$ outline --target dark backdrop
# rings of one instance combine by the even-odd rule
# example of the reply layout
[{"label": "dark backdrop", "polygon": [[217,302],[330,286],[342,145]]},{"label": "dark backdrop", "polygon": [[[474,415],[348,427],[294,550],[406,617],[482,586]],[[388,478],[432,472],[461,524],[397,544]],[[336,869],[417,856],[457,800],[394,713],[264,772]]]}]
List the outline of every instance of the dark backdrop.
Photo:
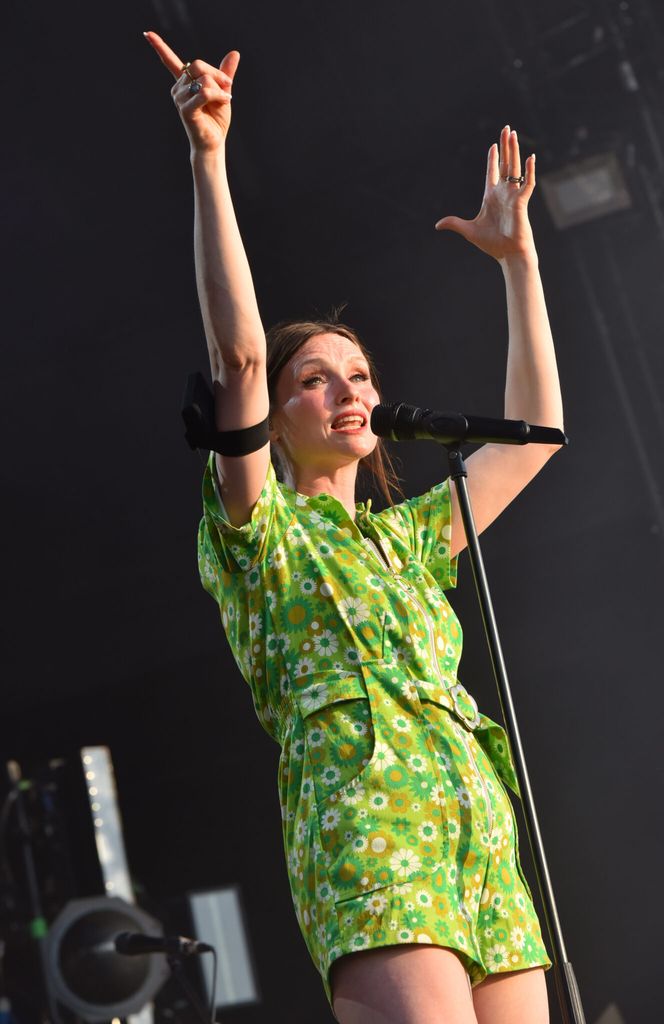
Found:
[{"label": "dark backdrop", "polygon": [[[169,95],[171,79],[141,36],[143,28],[159,30],[184,59],[219,60],[230,47],[241,50],[229,147],[233,193],[265,321],[323,312],[339,302],[376,355],[387,399],[501,416],[507,341],[500,269],[456,236],[433,232],[434,221],[448,212],[473,217],[481,199],[486,151],[506,121],[519,129],[523,150],[537,152],[539,175],[597,151],[618,154],[632,195],[632,208],[563,233],[555,230],[538,191],[531,206],[561,371],[569,444],[484,537],[485,555],[564,931],[591,1023],[613,1001],[629,1023],[656,1019],[655,951],[661,949],[661,668],[663,533],[664,348],[661,335],[664,220],[663,13],[645,1],[453,3],[422,0],[355,3],[140,0],[104,8],[11,1],[5,9],[4,281],[5,557],[7,639],[3,649],[2,751],[20,761],[70,754],[84,743],[109,743],[116,766],[130,863],[152,906],[168,906],[188,889],[240,883],[264,1002],[224,1015],[229,1022],[286,1019],[293,1024],[331,1019],[292,912],[282,857],[275,773],[278,750],[255,722],[249,695],[226,646],[216,607],[199,586],[194,555],[202,465],[184,443],[179,409],[185,374],[206,364],[191,257],[192,206],[187,144]],[[464,554],[459,589],[451,597],[467,631],[461,677],[490,715],[499,712]],[[439,450],[423,444],[397,446],[407,494],[420,493],[447,473]]]}]

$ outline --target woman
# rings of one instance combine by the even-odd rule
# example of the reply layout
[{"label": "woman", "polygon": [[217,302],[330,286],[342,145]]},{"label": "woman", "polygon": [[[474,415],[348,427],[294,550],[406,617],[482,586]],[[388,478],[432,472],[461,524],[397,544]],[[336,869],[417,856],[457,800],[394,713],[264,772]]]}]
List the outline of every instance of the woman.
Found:
[{"label": "woman", "polygon": [[[514,821],[505,786],[517,789],[504,732],[486,717],[456,679],[462,631],[442,591],[456,582],[456,557],[466,544],[456,496],[446,480],[421,496],[392,505],[389,486],[395,478],[381,444],[369,429],[371,409],[381,400],[371,356],[351,329],[335,322],[281,324],[265,338],[226,180],[225,145],[231,119],[231,90],[240,55],[231,50],[217,68],[198,60],[187,65],[152,31],[145,36],[176,80],[172,94],[190,141],[195,195],[195,250],[197,279],[215,389],[218,431],[251,428],[270,416],[269,440],[246,456],[211,455],[204,483],[205,513],[199,534],[200,578],[219,603],[224,628],[263,725],[282,746],[279,781],[289,877],[298,920],[340,1024],[542,1024],[549,1020],[543,970],[549,965],[526,881],[520,870]],[[499,261],[506,283],[509,329],[505,416],[563,428],[556,363],[526,206],[535,186],[535,156],[526,160],[523,177],[517,135],[506,126],[490,150],[481,212],[472,222],[446,216],[435,227],[455,231]],[[486,445],[467,459],[469,484],[478,530],[486,528],[545,464],[555,448]],[[389,503],[381,514],[354,499],[359,464],[371,468]]]}]

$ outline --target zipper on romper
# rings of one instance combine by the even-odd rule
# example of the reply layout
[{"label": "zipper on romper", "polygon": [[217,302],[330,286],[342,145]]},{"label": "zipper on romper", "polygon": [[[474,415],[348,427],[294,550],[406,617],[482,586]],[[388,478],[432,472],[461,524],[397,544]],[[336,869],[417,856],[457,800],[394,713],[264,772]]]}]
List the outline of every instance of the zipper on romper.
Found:
[{"label": "zipper on romper", "polygon": [[[462,739],[469,758],[479,779],[484,797],[488,820],[489,836],[493,830],[493,813],[489,793],[483,777],[472,751],[463,726],[461,726],[462,732]],[[428,633],[432,655],[432,660],[441,683],[447,688],[447,682],[441,670],[435,644],[433,622],[428,612],[414,595],[408,592],[411,599],[421,611],[428,625]],[[382,550],[371,538],[365,537],[364,541],[374,549],[378,558],[382,563],[384,559],[391,574],[400,585],[404,585],[401,579],[394,569]]]},{"label": "zipper on romper", "polygon": [[462,726],[462,741],[466,749],[469,758],[479,779],[485,801],[486,810],[488,819],[489,838],[493,831],[493,813],[489,794],[482,774],[470,746],[470,743],[466,735],[465,731]]},{"label": "zipper on romper", "polygon": [[[434,625],[429,613],[414,595],[407,590],[409,597],[418,607],[427,622],[429,643],[432,655],[432,662],[442,685],[447,689],[447,680],[441,671],[434,639]],[[400,576],[396,573],[387,557],[382,550],[371,538],[365,537],[365,542],[372,546],[381,562],[385,559],[388,569],[398,584],[406,589],[406,586]]]}]

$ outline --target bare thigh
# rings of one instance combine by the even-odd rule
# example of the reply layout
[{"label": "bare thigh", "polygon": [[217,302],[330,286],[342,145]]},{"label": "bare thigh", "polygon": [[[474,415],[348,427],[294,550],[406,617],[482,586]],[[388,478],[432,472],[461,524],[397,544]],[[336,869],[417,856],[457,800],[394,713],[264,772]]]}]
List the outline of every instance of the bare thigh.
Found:
[{"label": "bare thigh", "polygon": [[350,954],[335,962],[331,971],[331,982],[335,1015],[340,1024],[477,1024],[468,975],[460,958],[451,950],[437,946],[401,945]]},{"label": "bare thigh", "polygon": [[532,969],[489,976],[473,990],[473,1000],[478,1024],[549,1024],[548,1002],[544,970],[538,967]]}]

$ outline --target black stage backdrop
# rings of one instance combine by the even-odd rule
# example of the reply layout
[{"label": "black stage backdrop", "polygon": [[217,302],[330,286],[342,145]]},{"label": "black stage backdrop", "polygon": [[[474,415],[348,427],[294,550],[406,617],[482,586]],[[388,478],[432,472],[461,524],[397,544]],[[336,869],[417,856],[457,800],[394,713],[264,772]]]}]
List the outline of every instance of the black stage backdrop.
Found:
[{"label": "black stage backdrop", "polygon": [[[10,285],[3,307],[5,447],[3,462],[7,642],[2,649],[2,754],[28,764],[71,754],[83,744],[108,743],[115,761],[130,864],[151,908],[170,908],[188,890],[238,883],[242,889],[263,1003],[224,1013],[224,1021],[332,1020],[292,913],[281,846],[276,780],[277,746],[262,732],[225,641],[216,607],[198,585],[195,555],[202,464],[184,443],[179,409],[185,374],[207,364],[193,277],[190,175],[186,140],[169,95],[171,79],[140,34],[153,27],[185,58],[218,61],[230,47],[241,51],[229,148],[233,191],[264,320],[323,313],[339,302],[376,355],[387,400],[501,416],[507,336],[502,277],[493,261],[432,226],[445,213],[474,216],[482,194],[486,151],[506,121],[520,131],[523,152],[537,152],[539,176],[594,153],[615,152],[626,176],[632,207],[565,231],[556,230],[538,189],[531,208],[561,371],[569,445],[483,537],[486,559],[563,927],[591,1024],[614,1002],[628,1023],[659,1019],[651,952],[661,948],[661,658],[664,551],[664,348],[662,344],[664,225],[663,13],[645,1],[453,3],[420,0],[349,3],[134,0],[105,8],[11,1],[5,8],[4,280]],[[489,715],[499,713],[465,554],[459,589],[451,596],[467,634],[461,677]],[[398,445],[406,494],[420,493],[447,474],[435,445]]]}]

